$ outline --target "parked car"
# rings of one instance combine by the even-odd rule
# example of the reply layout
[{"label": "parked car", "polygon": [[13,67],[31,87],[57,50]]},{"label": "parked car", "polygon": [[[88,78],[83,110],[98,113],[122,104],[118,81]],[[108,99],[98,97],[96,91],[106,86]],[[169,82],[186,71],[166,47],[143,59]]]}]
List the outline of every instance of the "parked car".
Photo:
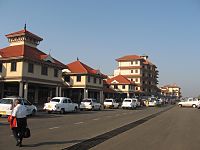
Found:
[{"label": "parked car", "polygon": [[32,103],[27,100],[23,98],[17,97],[8,97],[6,98],[2,98],[0,101],[0,116],[5,115],[11,115],[12,110],[14,106],[15,100],[17,99],[21,100],[21,104],[25,106],[27,111],[27,115],[35,115],[37,111],[37,107],[32,104]]},{"label": "parked car", "polygon": [[87,99],[83,99],[81,102],[80,107],[81,110],[85,109],[86,110],[101,110],[101,104],[99,102],[98,103],[96,99],[88,98]]},{"label": "parked car", "polygon": [[120,106],[124,109],[127,108],[136,109],[137,105],[137,99],[133,98],[125,98],[122,103],[122,106]]},{"label": "parked car", "polygon": [[185,99],[179,102],[178,105],[180,107],[185,107],[183,106],[190,107],[194,107],[192,108],[199,107],[200,103],[200,101],[196,98],[188,98],[186,99]]},{"label": "parked car", "polygon": [[43,109],[45,110],[49,113],[56,112],[60,112],[60,114],[64,114],[66,112],[77,112],[78,110],[78,105],[77,103],[73,103],[71,99],[66,97],[55,97],[51,99],[50,102],[46,103],[45,104]]},{"label": "parked car", "polygon": [[104,104],[104,108],[119,108],[119,103],[117,103],[115,99],[105,99]]},{"label": "parked car", "polygon": [[152,97],[150,98],[149,98],[148,102],[148,106],[151,107],[157,106],[158,102],[156,98]]}]

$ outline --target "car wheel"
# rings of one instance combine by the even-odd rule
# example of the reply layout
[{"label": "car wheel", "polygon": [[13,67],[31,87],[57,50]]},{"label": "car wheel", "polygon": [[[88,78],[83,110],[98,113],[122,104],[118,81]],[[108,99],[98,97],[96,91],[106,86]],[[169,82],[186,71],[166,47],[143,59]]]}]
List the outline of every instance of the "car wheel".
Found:
[{"label": "car wheel", "polygon": [[60,114],[65,114],[65,111],[63,107],[60,112]]},{"label": "car wheel", "polygon": [[194,104],[191,106],[194,108],[196,108],[196,105]]},{"label": "car wheel", "polygon": [[78,108],[76,106],[74,109],[74,112],[77,112],[78,110]]},{"label": "car wheel", "polygon": [[31,116],[35,116],[36,114],[36,110],[34,109],[31,114]]},{"label": "car wheel", "polygon": [[177,106],[182,107],[182,105],[180,104]]},{"label": "car wheel", "polygon": [[95,110],[94,107],[93,105],[91,110],[94,111]]},{"label": "car wheel", "polygon": [[53,111],[48,111],[48,114],[51,114],[52,112]]}]

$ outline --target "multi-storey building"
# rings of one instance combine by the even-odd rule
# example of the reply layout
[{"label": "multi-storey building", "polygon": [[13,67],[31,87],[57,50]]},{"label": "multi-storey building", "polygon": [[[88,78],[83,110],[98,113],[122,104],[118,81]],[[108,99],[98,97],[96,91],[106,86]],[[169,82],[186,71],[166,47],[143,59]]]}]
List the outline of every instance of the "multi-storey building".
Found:
[{"label": "multi-storey building", "polygon": [[132,55],[128,55],[117,59],[116,60],[118,63],[118,69],[114,70],[114,76],[121,75],[125,76],[126,77],[131,81],[133,81],[136,83],[135,92],[136,95],[156,95],[158,90],[157,83],[158,85],[158,79],[157,81],[158,75],[158,71],[156,65],[155,65],[149,61],[148,56],[144,55],[145,56]]},{"label": "multi-storey building", "polygon": [[160,88],[161,91],[161,95],[166,96],[172,96],[178,98],[182,97],[181,96],[181,88],[175,84],[170,84],[172,85],[166,85]]},{"label": "multi-storey building", "polygon": [[96,70],[92,68],[78,60],[76,61],[75,61],[66,65],[67,69],[64,69],[63,72],[63,79],[65,83],[68,87],[65,89],[64,90],[64,96],[70,97],[74,100],[73,101],[80,103],[80,101],[84,98],[94,98],[98,100],[99,102],[103,102],[103,79],[107,77],[98,70]]},{"label": "multi-storey building", "polygon": [[42,104],[47,100],[47,97],[59,96],[61,93],[63,83],[62,78],[62,69],[66,67],[66,66],[57,60],[52,58],[50,54],[46,54],[38,49],[37,47],[43,39],[40,37],[28,31],[24,27],[24,29],[17,32],[11,33],[6,35],[10,44],[8,47],[0,49],[0,96],[4,97],[12,95],[19,96],[27,98],[32,102]]}]

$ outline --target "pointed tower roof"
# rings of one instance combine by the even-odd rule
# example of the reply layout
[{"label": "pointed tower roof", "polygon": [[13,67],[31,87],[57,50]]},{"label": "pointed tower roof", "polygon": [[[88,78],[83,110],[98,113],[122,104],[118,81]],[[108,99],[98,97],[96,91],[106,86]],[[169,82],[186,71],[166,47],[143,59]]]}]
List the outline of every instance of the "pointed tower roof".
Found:
[{"label": "pointed tower roof", "polygon": [[24,45],[22,44],[27,45],[33,47],[37,47],[38,44],[39,46],[40,41],[44,40],[40,37],[34,34],[27,30],[26,31],[26,27],[25,25],[24,29],[19,31],[8,34],[5,36],[7,37],[10,44],[10,46],[20,45]]}]

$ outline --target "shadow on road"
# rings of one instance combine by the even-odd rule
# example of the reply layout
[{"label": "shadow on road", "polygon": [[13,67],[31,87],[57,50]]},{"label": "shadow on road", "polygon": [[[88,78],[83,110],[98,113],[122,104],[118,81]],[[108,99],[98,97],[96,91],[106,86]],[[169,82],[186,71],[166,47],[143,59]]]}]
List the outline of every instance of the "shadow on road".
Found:
[{"label": "shadow on road", "polygon": [[23,145],[23,147],[37,147],[45,145],[53,145],[62,144],[73,143],[77,143],[85,141],[84,139],[82,140],[78,140],[64,141],[52,141],[37,143],[37,144]]}]

